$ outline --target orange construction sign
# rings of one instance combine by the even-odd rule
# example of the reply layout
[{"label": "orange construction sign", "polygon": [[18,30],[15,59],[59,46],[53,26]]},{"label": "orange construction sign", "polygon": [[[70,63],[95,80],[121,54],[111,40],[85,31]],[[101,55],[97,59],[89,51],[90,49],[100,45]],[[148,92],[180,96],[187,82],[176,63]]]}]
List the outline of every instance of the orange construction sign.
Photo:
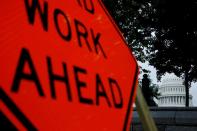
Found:
[{"label": "orange construction sign", "polygon": [[132,116],[132,104],[134,103],[138,73],[138,66],[136,61],[118,29],[110,17],[101,1],[102,0],[6,0],[2,0],[0,6],[0,68],[0,130],[42,130],[52,131],[56,130],[75,131],[124,131],[129,130]]}]

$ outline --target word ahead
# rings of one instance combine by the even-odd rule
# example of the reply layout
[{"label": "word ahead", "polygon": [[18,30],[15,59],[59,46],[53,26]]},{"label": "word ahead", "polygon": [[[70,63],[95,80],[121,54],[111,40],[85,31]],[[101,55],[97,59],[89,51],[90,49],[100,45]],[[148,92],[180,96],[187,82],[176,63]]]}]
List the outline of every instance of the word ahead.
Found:
[{"label": "word ahead", "polygon": [[[39,95],[44,98],[45,94],[43,90],[39,79],[34,66],[33,61],[29,53],[26,49],[22,49],[22,52],[20,57],[19,60],[11,90],[14,92],[18,92],[20,87],[20,82],[21,84],[22,80],[26,80],[34,82]],[[84,98],[82,92],[83,88],[87,88],[87,83],[84,81],[80,80],[80,74],[85,76],[87,77],[88,73],[86,70],[76,66],[73,66],[72,68],[75,78],[75,83],[77,87],[77,95],[79,99],[79,102],[86,104],[94,104],[99,105],[99,97],[101,97],[105,98],[107,103],[109,107],[111,107],[111,103],[108,96],[103,83],[99,74],[96,74],[94,79],[95,83],[95,91],[90,93],[94,94],[95,92],[95,102],[93,102],[94,100],[90,98]],[[53,73],[52,66],[51,58],[47,56],[46,62],[47,60],[47,64],[49,79],[51,96],[52,97],[50,98],[57,99],[57,97],[55,91],[55,81],[58,81],[63,83],[66,85],[66,89],[67,95],[69,101],[72,101],[72,96],[70,84],[68,71],[66,63],[62,63],[62,67],[64,72],[64,76],[61,76]],[[119,86],[117,82],[111,78],[108,78],[108,82],[112,97],[113,103],[116,108],[122,108],[123,104],[123,100],[120,87]],[[25,62],[26,64],[27,62],[30,73],[26,73],[22,71],[25,69]],[[115,96],[114,90],[117,90],[119,96]],[[119,100],[119,102],[116,101],[117,97]]]},{"label": "word ahead", "polygon": [[70,131],[81,130],[90,131],[88,130],[101,131],[107,130],[112,131],[130,130],[132,107],[135,97],[138,69],[137,63],[130,50],[126,45],[125,41],[100,0],[59,0],[55,1],[45,0],[21,0],[19,1],[12,0],[1,3],[0,10],[2,13],[0,19],[0,50],[1,48],[0,57],[0,112],[2,124],[0,126],[0,130],[66,130]]}]

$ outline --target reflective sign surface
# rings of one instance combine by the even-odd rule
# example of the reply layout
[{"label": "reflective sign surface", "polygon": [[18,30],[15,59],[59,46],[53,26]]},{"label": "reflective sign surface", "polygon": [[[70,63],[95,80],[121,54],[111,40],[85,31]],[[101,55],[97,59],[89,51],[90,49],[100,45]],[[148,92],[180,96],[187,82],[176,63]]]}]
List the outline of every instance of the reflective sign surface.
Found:
[{"label": "reflective sign surface", "polygon": [[22,0],[18,1],[12,0],[7,1],[3,0],[0,6],[0,50],[0,109],[1,119],[5,122],[0,127],[6,129],[11,128],[21,130],[62,130],[73,131],[77,130],[112,131],[116,131],[129,130],[132,112],[132,103],[134,102],[138,70],[136,61],[132,54],[126,45],[124,39],[107,13],[100,0],[58,0],[54,1],[34,0]]}]

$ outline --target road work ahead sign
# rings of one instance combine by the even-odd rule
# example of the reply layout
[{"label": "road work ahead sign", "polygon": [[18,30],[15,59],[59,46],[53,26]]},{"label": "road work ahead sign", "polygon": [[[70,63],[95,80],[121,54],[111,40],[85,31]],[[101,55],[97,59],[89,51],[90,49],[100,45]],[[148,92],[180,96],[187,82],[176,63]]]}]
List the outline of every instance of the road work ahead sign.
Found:
[{"label": "road work ahead sign", "polygon": [[132,105],[134,101],[136,84],[138,71],[136,61],[132,54],[126,45],[122,36],[106,11],[100,0],[7,0],[3,0],[0,5],[0,67],[0,130],[4,129],[7,130],[15,129],[20,130],[46,130],[59,131],[63,130],[68,131],[128,131],[131,120],[132,110]]}]

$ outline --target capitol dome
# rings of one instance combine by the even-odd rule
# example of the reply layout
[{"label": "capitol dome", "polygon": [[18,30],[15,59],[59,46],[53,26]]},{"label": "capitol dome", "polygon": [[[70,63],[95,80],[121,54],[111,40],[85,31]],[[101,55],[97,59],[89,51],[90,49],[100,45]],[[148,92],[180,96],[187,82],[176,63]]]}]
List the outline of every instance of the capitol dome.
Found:
[{"label": "capitol dome", "polygon": [[[185,105],[185,86],[183,84],[183,80],[180,78],[174,76],[172,77],[163,79],[161,84],[159,88],[159,91],[161,95],[159,97],[158,102],[158,106],[173,107],[171,106],[176,107],[184,107]],[[189,106],[192,106],[192,97],[193,96],[189,95]]]}]

